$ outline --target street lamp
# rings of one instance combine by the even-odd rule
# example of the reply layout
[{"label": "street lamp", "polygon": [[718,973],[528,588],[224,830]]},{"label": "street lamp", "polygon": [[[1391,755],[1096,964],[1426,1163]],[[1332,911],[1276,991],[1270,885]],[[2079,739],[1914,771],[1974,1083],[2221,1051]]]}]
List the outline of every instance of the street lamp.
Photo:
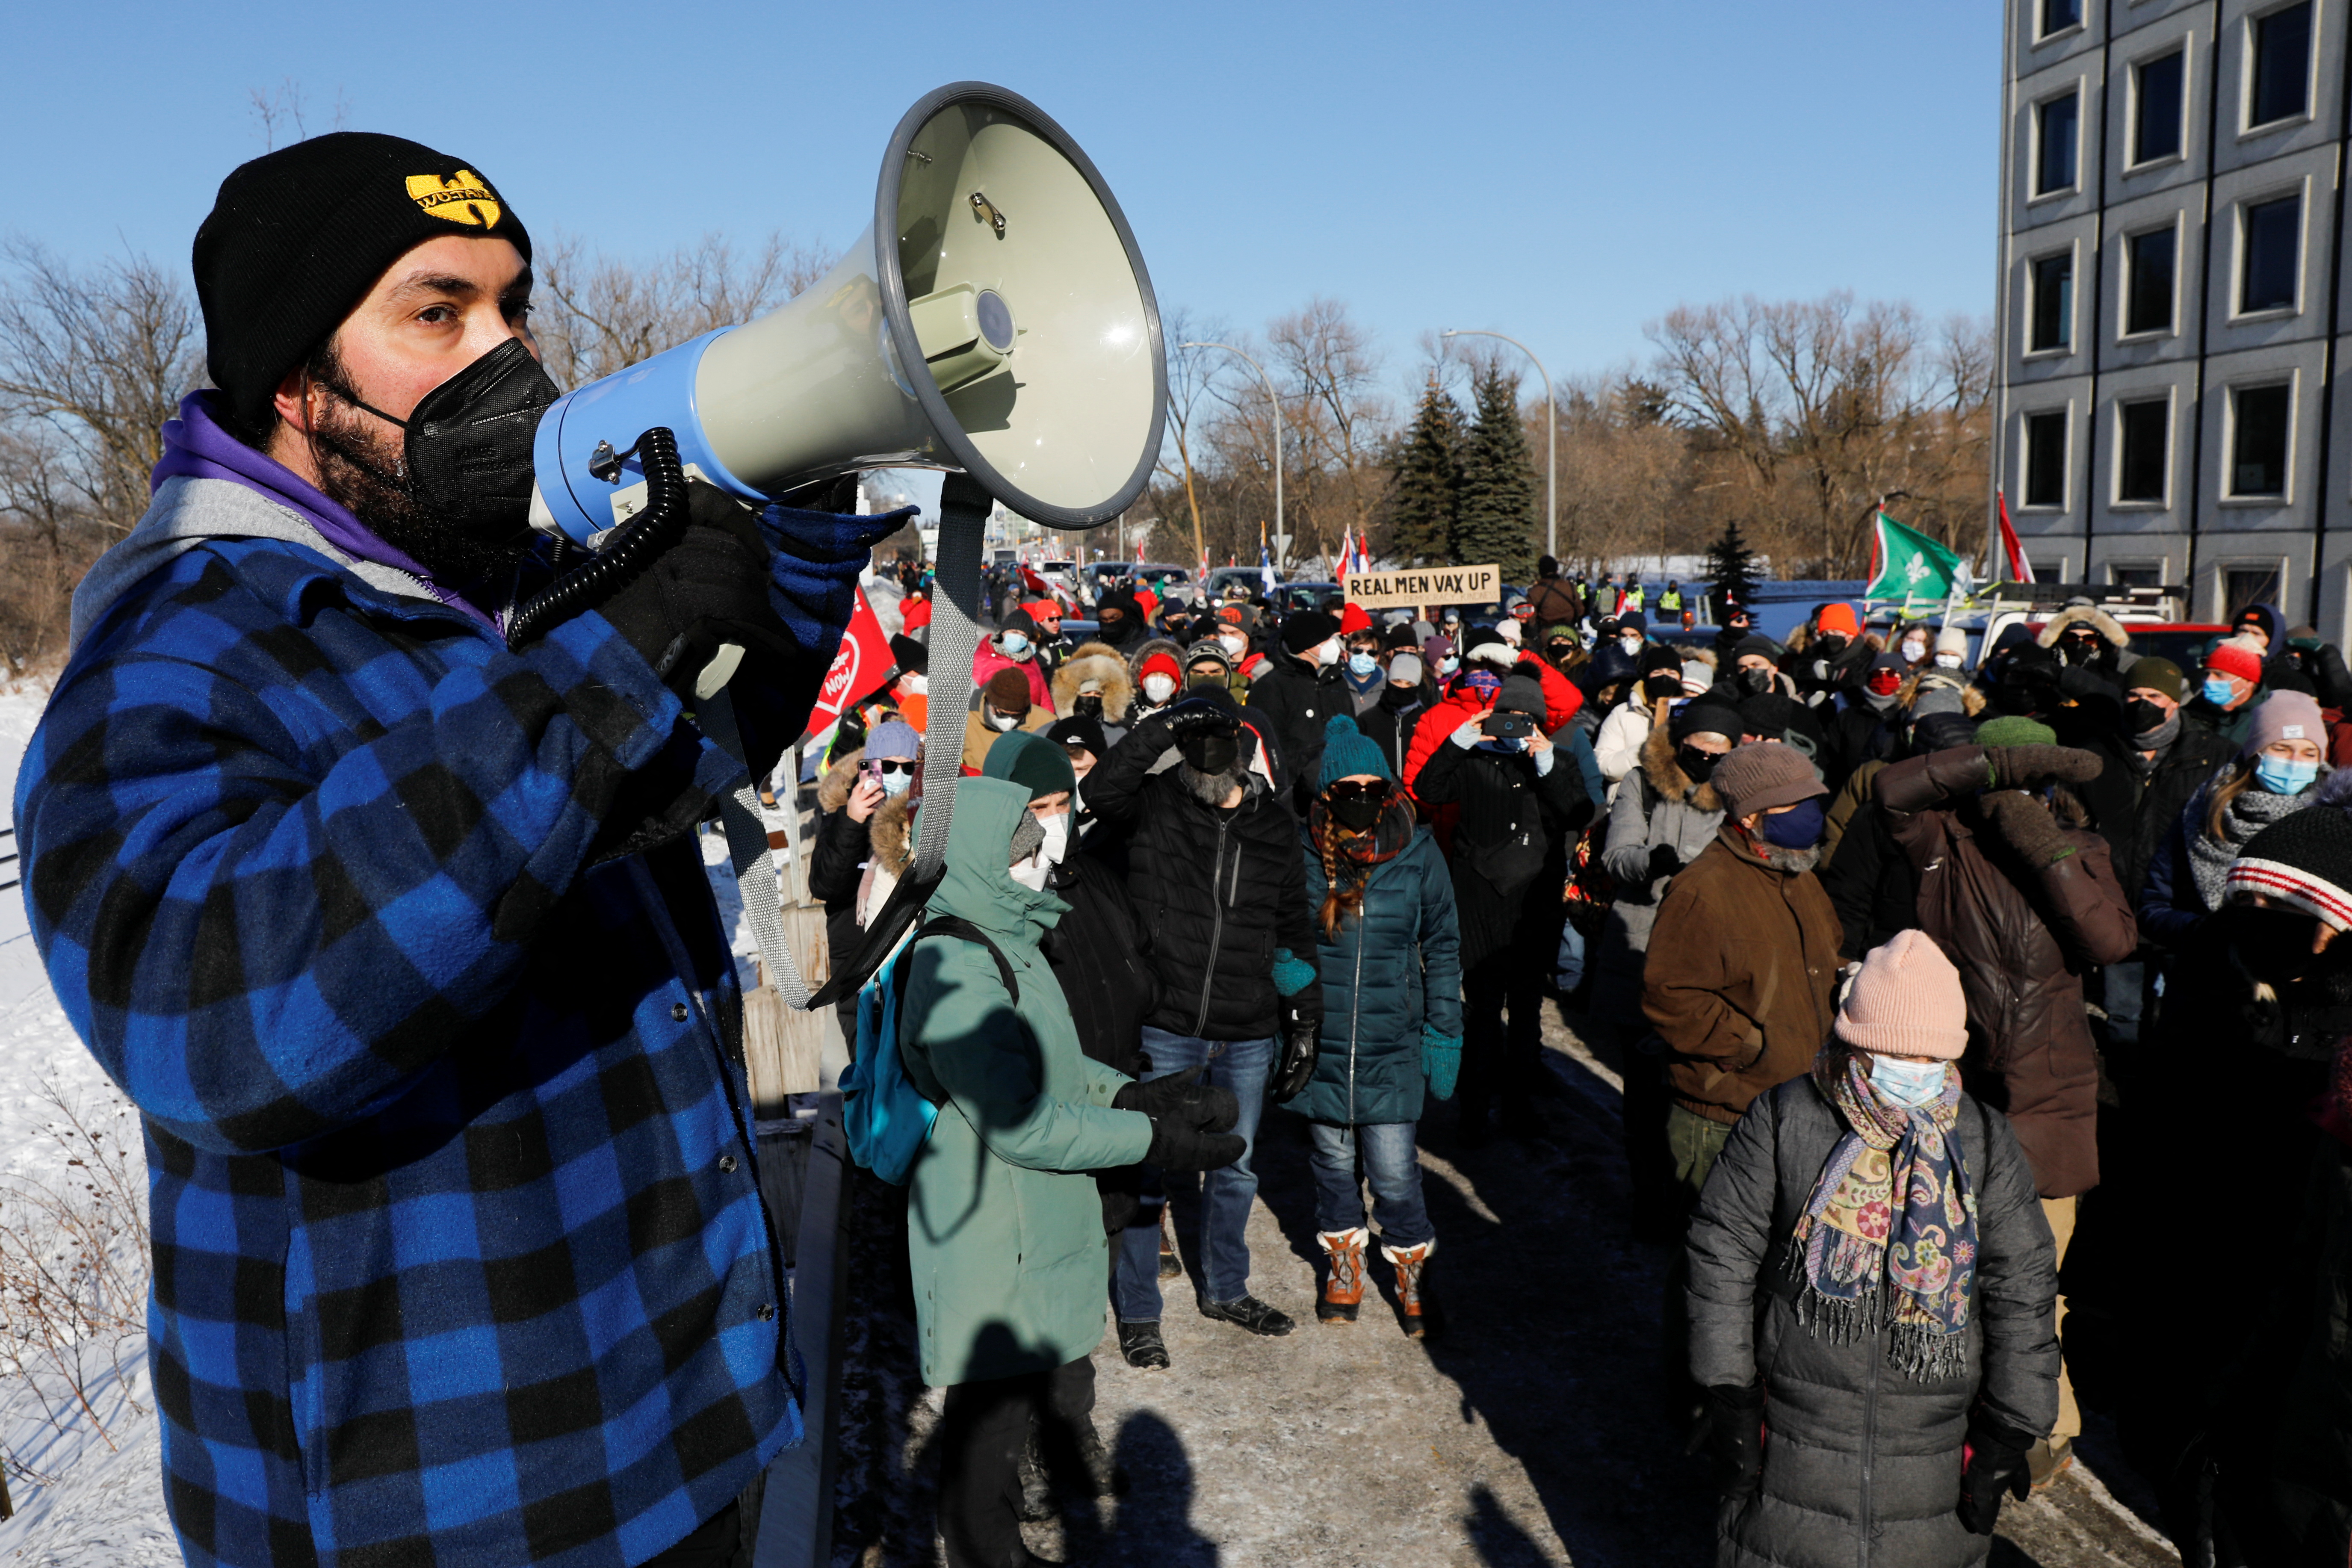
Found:
[{"label": "street lamp", "polygon": [[1446,329],[1440,334],[1446,339],[1465,335],[1481,335],[1499,339],[1518,349],[1535,364],[1546,388],[1547,419],[1547,554],[1557,557],[1556,461],[1556,413],[1552,387],[1548,373],[1539,359],[1523,343],[1505,334],[1492,331]]},{"label": "street lamp", "polygon": [[1282,423],[1277,395],[1270,377],[1260,363],[1250,354],[1230,344],[1214,341],[1196,341],[1181,343],[1180,348],[1219,348],[1241,357],[1255,371],[1264,384],[1272,409],[1274,424],[1275,535],[1277,549],[1284,557],[1282,564],[1286,568],[1287,562],[1286,535],[1283,520]]}]

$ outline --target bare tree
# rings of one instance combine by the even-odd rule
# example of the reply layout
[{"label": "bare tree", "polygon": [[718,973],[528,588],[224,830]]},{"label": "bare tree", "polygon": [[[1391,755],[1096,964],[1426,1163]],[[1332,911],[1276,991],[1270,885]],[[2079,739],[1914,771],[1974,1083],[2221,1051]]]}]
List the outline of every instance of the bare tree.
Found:
[{"label": "bare tree", "polygon": [[[1210,339],[1224,340],[1229,331],[1222,321],[1196,321],[1191,310],[1180,307],[1162,315],[1163,340],[1166,343],[1169,391],[1166,432],[1155,471],[1172,482],[1181,481],[1192,525],[1195,554],[1206,559],[1207,549],[1192,454],[1197,427],[1206,407],[1213,406],[1212,390],[1220,386],[1228,371],[1231,356],[1216,348],[1184,348],[1183,343]],[[1168,451],[1171,446],[1175,456],[1171,466]]]},{"label": "bare tree", "polygon": [[773,310],[824,275],[838,261],[838,253],[772,234],[746,257],[722,237],[713,234],[644,266],[611,258],[571,237],[559,237],[534,257],[541,291],[532,323],[549,374],[561,385],[572,387],[627,366],[716,328],[743,322]]}]

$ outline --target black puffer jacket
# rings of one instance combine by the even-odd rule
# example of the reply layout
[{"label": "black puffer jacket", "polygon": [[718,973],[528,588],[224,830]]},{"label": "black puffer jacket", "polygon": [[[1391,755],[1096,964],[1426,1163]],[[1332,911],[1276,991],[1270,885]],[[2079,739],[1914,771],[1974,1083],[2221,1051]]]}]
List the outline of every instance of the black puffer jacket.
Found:
[{"label": "black puffer jacket", "polygon": [[[1063,992],[1084,1055],[1130,1077],[1142,1077],[1144,1067],[1139,1031],[1157,1003],[1160,987],[1149,962],[1150,933],[1137,917],[1119,876],[1087,851],[1073,850],[1051,873],[1048,887],[1071,908],[1040,940],[1040,948]],[[1142,1170],[1133,1165],[1097,1171],[1106,1233],[1114,1236],[1134,1219],[1142,1188]]]},{"label": "black puffer jacket", "polygon": [[2137,909],[2150,863],[2161,844],[2201,787],[2236,753],[2236,749],[2200,721],[2183,712],[2181,732],[2143,780],[2134,769],[2126,774],[2132,784],[2128,826],[2105,834],[2113,847],[2116,879]]},{"label": "black puffer jacket", "polygon": [[1553,766],[1539,773],[1533,755],[1464,748],[1448,740],[1439,742],[1423,766],[1414,791],[1423,806],[1459,805],[1449,857],[1461,929],[1461,963],[1465,972],[1511,942],[1523,916],[1549,920],[1556,932],[1560,921],[1568,847],[1598,808],[1567,745],[1555,743]]},{"label": "black puffer jacket", "polygon": [[[1128,892],[1152,943],[1150,962],[1161,984],[1161,999],[1144,1021],[1171,1032],[1215,1040],[1257,1039],[1276,1035],[1283,1009],[1274,973],[1278,951],[1286,952],[1311,977],[1316,943],[1306,900],[1296,816],[1253,773],[1243,804],[1230,810],[1213,809],[1185,788],[1177,767],[1148,772],[1171,743],[1166,721],[1156,717],[1142,721],[1097,764],[1084,783],[1084,799],[1107,828],[1127,835]],[[1320,1018],[1320,983],[1308,977],[1296,997],[1303,1014]]]},{"label": "black puffer jacket", "polygon": [[1942,1382],[1916,1382],[1892,1368],[1879,1331],[1848,1344],[1814,1337],[1796,1320],[1796,1288],[1781,1271],[1781,1256],[1824,1165],[1846,1127],[1808,1073],[1760,1097],[1735,1127],[1707,1181],[1688,1236],[1691,1373],[1701,1386],[1764,1387],[1767,1437],[1760,1491],[1724,1524],[1720,1568],[1956,1568],[1986,1561],[1991,1539],[1969,1534],[1956,1515],[1969,1416],[1975,1408],[2017,1432],[2047,1433],[2057,1416],[2054,1247],[2025,1157],[2005,1117],[1965,1100],[1956,1128],[1964,1168],[1978,1205],[1979,1248],[1964,1373]]}]

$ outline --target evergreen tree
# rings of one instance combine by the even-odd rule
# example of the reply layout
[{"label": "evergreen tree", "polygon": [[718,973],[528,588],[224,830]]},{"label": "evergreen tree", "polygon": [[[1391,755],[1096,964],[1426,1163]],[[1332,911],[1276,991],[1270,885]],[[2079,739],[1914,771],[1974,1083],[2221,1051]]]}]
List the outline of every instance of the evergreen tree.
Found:
[{"label": "evergreen tree", "polygon": [[1462,564],[1498,563],[1505,581],[1525,584],[1532,573],[1538,490],[1518,405],[1517,380],[1490,367],[1475,380],[1475,423],[1464,445],[1453,560]]},{"label": "evergreen tree", "polygon": [[1414,419],[1397,453],[1388,506],[1391,549],[1399,561],[1416,565],[1444,562],[1454,539],[1458,504],[1463,421],[1459,407],[1432,373]]},{"label": "evergreen tree", "polygon": [[1755,583],[1755,555],[1742,538],[1737,520],[1727,522],[1724,533],[1709,545],[1706,552],[1706,568],[1712,583],[1709,595],[1714,610],[1714,618],[1719,624],[1725,617],[1726,599],[1746,605],[1752,605]]}]

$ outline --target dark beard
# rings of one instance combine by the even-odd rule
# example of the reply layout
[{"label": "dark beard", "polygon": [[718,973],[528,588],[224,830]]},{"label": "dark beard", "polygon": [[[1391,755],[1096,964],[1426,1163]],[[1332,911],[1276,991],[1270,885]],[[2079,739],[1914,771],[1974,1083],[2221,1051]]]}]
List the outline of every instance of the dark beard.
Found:
[{"label": "dark beard", "polygon": [[1246,795],[1247,763],[1237,756],[1234,763],[1219,773],[1208,773],[1196,769],[1188,763],[1180,762],[1175,770],[1183,787],[1203,805],[1214,809],[1222,809],[1236,786],[1243,787]]},{"label": "dark beard", "polygon": [[308,437],[322,491],[384,541],[422,565],[445,587],[461,590],[488,582],[502,598],[509,582],[532,549],[530,531],[495,539],[446,520],[426,504],[409,479],[401,433],[354,405],[356,395],[330,341],[310,366],[311,380],[329,394]]}]

